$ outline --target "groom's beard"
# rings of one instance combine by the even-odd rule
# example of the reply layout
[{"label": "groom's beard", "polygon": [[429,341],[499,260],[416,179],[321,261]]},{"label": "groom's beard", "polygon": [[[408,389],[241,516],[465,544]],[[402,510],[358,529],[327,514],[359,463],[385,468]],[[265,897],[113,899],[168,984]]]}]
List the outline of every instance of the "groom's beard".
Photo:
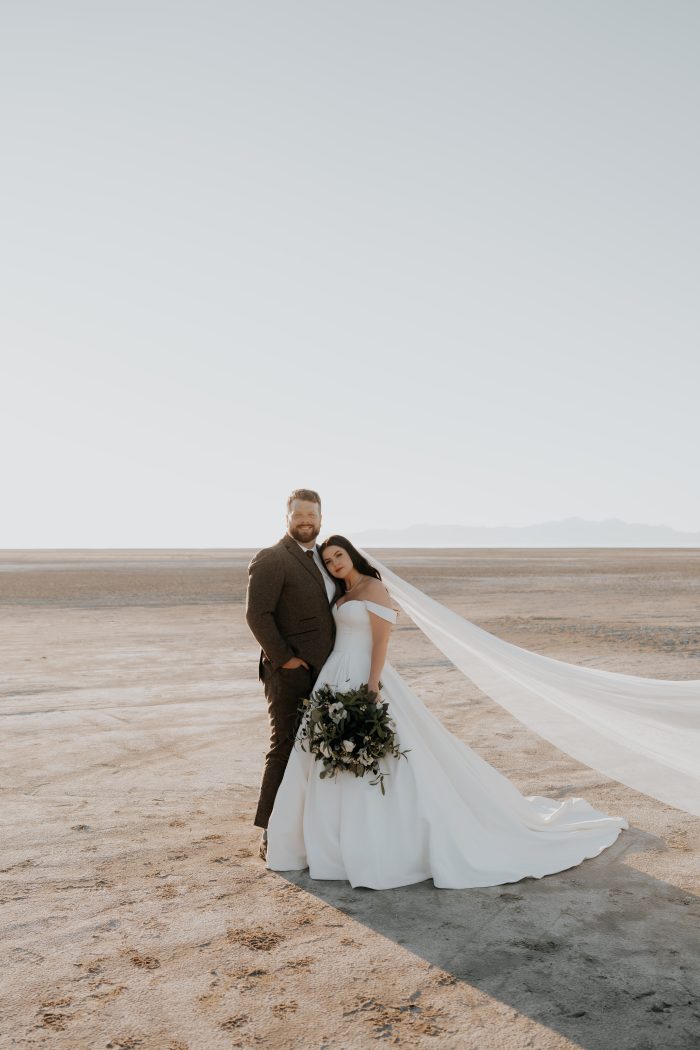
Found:
[{"label": "groom's beard", "polygon": [[302,544],[309,544],[316,540],[320,532],[320,526],[317,528],[313,527],[303,527],[299,526],[288,529],[290,536]]}]

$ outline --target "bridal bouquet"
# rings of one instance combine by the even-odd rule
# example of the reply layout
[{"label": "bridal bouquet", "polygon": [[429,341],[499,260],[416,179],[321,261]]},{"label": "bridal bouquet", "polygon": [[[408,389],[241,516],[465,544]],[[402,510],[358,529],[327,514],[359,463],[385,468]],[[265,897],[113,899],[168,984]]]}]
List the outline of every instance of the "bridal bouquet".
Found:
[{"label": "bridal bouquet", "polygon": [[344,692],[336,692],[329,686],[324,686],[302,701],[299,711],[301,721],[299,733],[302,748],[306,751],[305,740],[312,755],[325,766],[319,777],[326,778],[343,771],[351,772],[359,778],[370,772],[375,776],[372,785],[378,784],[385,795],[384,778],[387,774],[379,769],[379,760],[388,753],[398,758],[408,753],[399,749],[395,733],[396,727],[388,712],[389,705],[380,701],[375,693],[369,690],[366,683],[357,688]]}]

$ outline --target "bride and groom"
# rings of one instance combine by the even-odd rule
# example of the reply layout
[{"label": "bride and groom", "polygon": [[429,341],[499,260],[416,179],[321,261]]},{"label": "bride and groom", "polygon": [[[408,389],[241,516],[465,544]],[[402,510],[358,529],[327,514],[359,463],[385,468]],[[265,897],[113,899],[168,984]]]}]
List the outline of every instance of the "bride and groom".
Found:
[{"label": "bride and groom", "polygon": [[[259,551],[250,564],[246,620],[261,648],[259,672],[267,701],[271,733],[255,820],[262,833],[260,852],[270,870],[308,869],[312,879],[348,880],[352,885],[384,890],[432,878],[438,888],[462,888],[497,885],[565,870],[601,853],[628,826],[625,819],[597,812],[583,799],[554,800],[538,796],[522,796],[513,784],[446,729],[409,688],[386,659],[391,629],[398,618],[377,568],[344,537],[335,534],[317,546],[321,523],[321,499],[313,490],[297,489],[287,499],[287,533],[275,546]],[[385,756],[380,764],[387,775],[385,795],[366,778],[346,772],[322,779],[322,766],[295,736],[300,701],[326,686],[340,693],[365,685],[378,693],[381,679],[381,699],[387,704],[404,757]]]}]

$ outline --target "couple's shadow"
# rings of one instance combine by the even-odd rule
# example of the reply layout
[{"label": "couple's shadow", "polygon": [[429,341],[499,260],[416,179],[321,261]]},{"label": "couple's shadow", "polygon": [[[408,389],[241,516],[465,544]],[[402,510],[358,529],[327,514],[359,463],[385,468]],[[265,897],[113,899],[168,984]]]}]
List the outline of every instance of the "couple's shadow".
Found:
[{"label": "couple's shadow", "polygon": [[700,983],[697,964],[700,946],[700,898],[625,865],[624,856],[666,849],[663,840],[632,827],[601,855],[563,873],[490,888],[462,890],[437,890],[431,881],[393,890],[352,889],[347,882],[311,880],[307,872],[287,873],[282,877],[436,967],[589,1050],[696,1050],[700,1045]]}]

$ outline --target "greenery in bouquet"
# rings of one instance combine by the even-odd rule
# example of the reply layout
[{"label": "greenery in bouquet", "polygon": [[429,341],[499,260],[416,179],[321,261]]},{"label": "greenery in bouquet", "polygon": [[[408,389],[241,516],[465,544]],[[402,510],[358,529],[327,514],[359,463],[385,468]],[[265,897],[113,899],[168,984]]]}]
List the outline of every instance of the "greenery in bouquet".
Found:
[{"label": "greenery in bouquet", "polygon": [[359,778],[368,773],[376,778],[369,782],[373,785],[378,784],[385,795],[384,779],[388,774],[380,769],[379,762],[386,755],[405,756],[410,749],[400,751],[395,731],[396,726],[389,714],[389,705],[378,698],[377,694],[369,689],[367,684],[362,684],[358,688],[336,693],[330,686],[323,686],[303,701],[299,709],[301,746],[323,762],[324,768],[320,774],[321,779],[334,776],[341,772],[350,772]]}]

